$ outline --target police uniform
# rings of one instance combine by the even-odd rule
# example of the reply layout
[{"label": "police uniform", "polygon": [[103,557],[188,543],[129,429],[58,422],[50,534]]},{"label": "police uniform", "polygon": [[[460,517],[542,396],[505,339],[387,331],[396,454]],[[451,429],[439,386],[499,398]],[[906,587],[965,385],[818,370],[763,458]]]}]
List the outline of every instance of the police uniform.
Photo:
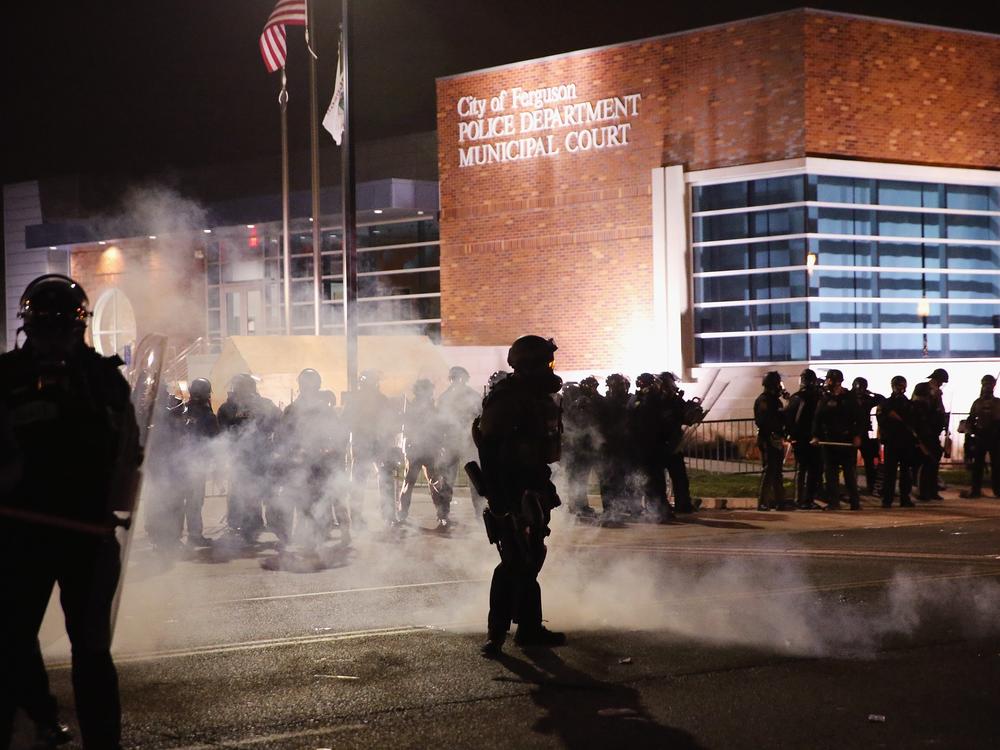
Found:
[{"label": "police uniform", "polygon": [[857,451],[856,444],[860,439],[862,428],[856,401],[850,392],[842,388],[836,393],[828,389],[821,395],[814,420],[813,436],[820,442],[845,443],[849,445],[821,445],[825,478],[825,498],[828,509],[835,510],[840,508],[838,478],[842,471],[852,511],[861,509],[856,474]]},{"label": "police uniform", "polygon": [[553,395],[558,392],[561,382],[540,360],[551,360],[555,345],[549,340],[531,336],[519,339],[513,344],[507,361],[515,368],[514,374],[499,382],[484,398],[482,415],[474,425],[474,435],[488,492],[487,528],[500,553],[500,562],[493,572],[488,620],[488,640],[483,649],[484,656],[497,656],[512,622],[519,624],[515,640],[526,645],[559,645],[565,638],[542,627],[541,591],[536,579],[546,557],[545,539],[552,509],[561,504],[548,466],[560,459],[561,413]]},{"label": "police uniform", "polygon": [[[471,425],[481,411],[482,395],[463,381],[469,374],[462,368],[452,368],[451,384],[439,397],[437,402],[442,449],[439,468],[441,499],[450,506],[453,501],[454,488],[460,464],[475,457],[475,448],[471,436]],[[470,494],[476,518],[481,515],[485,501],[470,483]]]},{"label": "police uniform", "polygon": [[632,479],[635,473],[635,453],[630,442],[629,415],[628,407],[630,399],[628,378],[616,374],[607,378],[606,383],[608,390],[601,403],[600,425],[602,441],[599,468],[600,489],[604,513],[635,513],[639,512],[638,503]]},{"label": "police uniform", "polygon": [[209,459],[206,453],[207,444],[218,435],[220,430],[218,420],[210,401],[211,387],[209,383],[207,395],[195,395],[194,386],[198,381],[209,382],[198,378],[192,385],[192,395],[180,409],[179,416],[182,429],[184,450],[182,456],[183,492],[181,513],[177,519],[178,539],[180,530],[186,525],[188,545],[201,547],[209,541],[204,538],[203,510]]},{"label": "police uniform", "polygon": [[982,395],[971,405],[968,422],[970,427],[967,431],[974,438],[974,448],[972,454],[970,491],[964,495],[973,498],[981,496],[984,469],[987,456],[989,457],[990,465],[992,490],[995,497],[1000,497],[1000,431],[1000,399],[994,396],[993,389],[996,381],[988,375],[983,381]]},{"label": "police uniform", "polygon": [[938,470],[943,451],[940,441],[940,434],[945,428],[945,413],[940,403],[940,394],[930,381],[916,384],[911,400],[914,414],[914,422],[920,447],[918,483],[919,500],[923,501],[938,500],[942,499],[938,490]]},{"label": "police uniform", "polygon": [[[120,548],[113,534],[113,510],[129,510],[139,460],[138,433],[128,385],[117,368],[123,363],[116,357],[102,357],[81,341],[88,313],[86,296],[70,278],[52,275],[35,279],[22,297],[21,312],[29,338],[23,347],[0,356],[0,399],[3,403],[5,443],[11,443],[0,458],[3,492],[0,502],[0,566],[5,572],[0,579],[0,629],[0,747],[9,744],[14,706],[22,705],[51,713],[55,705],[44,706],[48,687],[36,639],[54,584],[58,583],[66,628],[72,648],[72,676],[83,747],[106,749],[120,748],[121,726],[117,675],[110,652],[112,632],[111,611],[120,573]],[[44,311],[32,302],[43,302],[47,293],[79,295],[73,330],[60,328],[58,319],[46,333],[36,316]],[[64,354],[53,355],[52,341],[59,339],[58,330],[66,334]]]},{"label": "police uniform", "polygon": [[884,447],[882,497],[882,507],[891,507],[895,495],[898,475],[899,502],[901,507],[913,507],[910,495],[912,488],[912,470],[917,461],[918,447],[914,425],[914,412],[913,405],[904,393],[894,392],[879,405],[877,415],[880,436]]},{"label": "police uniform", "polygon": [[406,404],[406,410],[404,414],[406,471],[396,507],[398,521],[405,521],[409,513],[413,488],[422,471],[425,476],[437,517],[437,529],[442,530],[450,528],[450,495],[442,492],[443,483],[438,472],[438,464],[441,452],[440,437],[442,431],[439,424],[437,411],[432,396],[434,387],[430,381],[424,380],[414,385],[414,399]]},{"label": "police uniform", "polygon": [[870,495],[874,493],[876,482],[876,459],[879,453],[879,440],[870,436],[871,428],[871,413],[886,398],[880,394],[873,393],[867,389],[867,382],[862,379],[855,379],[862,380],[863,386],[856,388],[851,388],[858,405],[859,416],[862,421],[861,445],[859,450],[864,465],[866,484],[866,492]]},{"label": "police uniform", "polygon": [[756,399],[753,406],[754,420],[758,430],[758,444],[763,462],[761,484],[758,497],[758,510],[769,510],[773,508],[786,509],[784,497],[783,476],[785,423],[780,395],[780,376],[776,383],[768,378],[778,373],[770,373],[765,378],[765,389]]},{"label": "police uniform", "polygon": [[386,526],[396,522],[396,479],[395,470],[402,457],[396,455],[395,436],[401,427],[401,416],[386,396],[379,391],[377,378],[374,373],[362,373],[360,389],[348,394],[344,409],[344,420],[351,432],[350,515],[353,526],[364,526],[366,522],[362,514],[365,487],[370,476],[375,473],[382,517]]},{"label": "police uniform", "polygon": [[795,502],[798,509],[817,509],[815,502],[820,490],[823,474],[822,455],[820,447],[811,443],[813,424],[816,410],[820,397],[820,391],[813,374],[812,379],[806,378],[796,393],[792,394],[784,411],[788,432],[796,462],[795,471]]},{"label": "police uniform", "polygon": [[[570,512],[587,515],[595,514],[589,505],[588,494],[589,476],[598,466],[598,459],[601,446],[600,419],[603,410],[602,397],[596,392],[597,382],[594,378],[592,385],[588,383],[564,388],[562,401],[564,430],[562,463],[565,467],[567,502]],[[567,388],[574,388],[568,394]]]}]

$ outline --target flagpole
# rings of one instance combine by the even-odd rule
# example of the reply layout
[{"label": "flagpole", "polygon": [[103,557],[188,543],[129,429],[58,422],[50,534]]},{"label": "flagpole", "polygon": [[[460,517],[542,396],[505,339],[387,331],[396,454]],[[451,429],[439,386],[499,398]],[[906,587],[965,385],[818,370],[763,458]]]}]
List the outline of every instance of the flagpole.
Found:
[{"label": "flagpole", "polygon": [[312,33],[315,29],[315,14],[310,12],[311,3],[306,2],[307,20],[305,31],[309,63],[311,184],[312,209],[313,281],[314,335],[321,335],[322,266],[321,243],[319,139],[319,121],[317,97],[317,56],[312,46]]},{"label": "flagpole", "polygon": [[287,106],[288,99],[286,71],[283,65],[281,71],[281,89],[278,98],[281,116],[282,183],[282,257],[283,279],[283,295],[285,315],[285,335],[291,335],[291,300],[290,267],[289,208],[289,164],[288,141]]},{"label": "flagpole", "polygon": [[349,0],[342,0],[343,100],[344,120],[341,155],[342,177],[343,250],[344,324],[348,391],[357,390],[358,372],[358,332],[357,299],[358,292],[355,199],[355,169],[351,122],[349,74]]}]

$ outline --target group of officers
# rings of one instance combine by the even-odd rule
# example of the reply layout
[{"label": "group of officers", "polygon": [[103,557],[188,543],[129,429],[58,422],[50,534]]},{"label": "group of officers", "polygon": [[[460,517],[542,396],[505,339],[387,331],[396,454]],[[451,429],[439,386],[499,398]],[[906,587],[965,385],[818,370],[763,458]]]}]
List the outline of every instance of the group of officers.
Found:
[{"label": "group of officers", "polygon": [[[939,367],[907,397],[907,381],[901,374],[892,378],[889,397],[869,391],[867,379],[855,377],[849,390],[845,388],[843,372],[831,368],[822,382],[811,368],[801,371],[798,389],[793,395],[784,390],[780,373],[773,371],[762,376],[762,391],[753,405],[763,466],[758,510],[838,510],[841,506],[840,476],[843,480],[850,510],[861,510],[856,468],[859,455],[863,462],[867,494],[881,497],[881,507],[891,508],[898,494],[899,507],[914,507],[913,492],[919,501],[941,500],[938,471],[944,451],[940,436],[948,433],[950,416],[945,408],[941,390],[949,379],[947,371]],[[1000,476],[991,469],[1000,450],[1000,400],[994,396],[996,377],[986,374],[981,380],[981,392],[958,430],[966,433],[965,458],[971,469],[971,487],[962,497],[980,498],[987,456],[990,460],[993,494],[1000,497]],[[794,499],[784,497],[783,469],[789,444],[795,457]],[[871,437],[873,411],[877,424],[877,437]]]},{"label": "group of officers", "polygon": [[[203,535],[202,510],[209,463],[228,464],[227,539],[252,545],[264,529],[272,531],[283,545],[294,540],[300,548],[315,550],[338,527],[342,543],[351,541],[351,530],[368,527],[363,505],[365,488],[374,476],[382,520],[387,529],[407,524],[414,486],[422,474],[426,479],[437,516],[437,530],[452,529],[451,507],[460,463],[474,455],[470,426],[481,409],[482,395],[468,385],[469,374],[463,367],[451,367],[448,386],[435,401],[433,382],[422,378],[413,383],[411,396],[400,401],[382,394],[376,371],[361,372],[358,390],[346,397],[341,409],[333,392],[322,388],[321,374],[308,367],[297,376],[298,396],[283,410],[258,392],[255,378],[246,373],[233,377],[226,399],[213,414],[210,382],[202,377],[191,382],[186,403],[169,396],[158,422],[148,468],[154,487],[147,509],[147,532],[158,548],[178,547],[186,524],[188,546],[205,547],[213,542]],[[472,505],[478,515],[485,501],[472,489]]]}]

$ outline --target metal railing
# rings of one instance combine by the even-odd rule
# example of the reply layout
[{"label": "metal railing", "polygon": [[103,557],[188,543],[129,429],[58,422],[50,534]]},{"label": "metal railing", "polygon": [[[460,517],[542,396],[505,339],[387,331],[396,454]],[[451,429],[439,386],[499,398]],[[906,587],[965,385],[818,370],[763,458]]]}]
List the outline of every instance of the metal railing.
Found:
[{"label": "metal railing", "polygon": [[[761,455],[757,443],[757,431],[753,418],[740,419],[706,420],[687,429],[682,444],[688,467],[714,472],[735,474],[760,472],[762,467]],[[960,422],[968,417],[968,412],[954,412],[950,414],[949,431],[950,443],[944,444],[951,450],[946,450],[941,463],[949,468],[963,466],[965,458],[964,452],[965,434],[957,432]],[[786,471],[795,461],[789,450],[786,456]]]}]

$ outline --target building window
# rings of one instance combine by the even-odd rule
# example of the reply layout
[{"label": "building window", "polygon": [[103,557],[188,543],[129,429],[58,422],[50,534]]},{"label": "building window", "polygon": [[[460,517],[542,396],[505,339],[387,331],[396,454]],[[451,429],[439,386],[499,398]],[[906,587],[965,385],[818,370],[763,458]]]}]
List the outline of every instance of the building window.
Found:
[{"label": "building window", "polygon": [[[1000,349],[1000,186],[809,173],[808,161],[800,173],[691,186],[691,228],[696,355],[699,364],[923,357],[993,357]],[[932,299],[931,314],[919,315],[917,306]]]},{"label": "building window", "polygon": [[136,322],[133,307],[124,293],[118,289],[109,289],[102,294],[95,305],[91,333],[95,349],[104,356],[118,355],[125,358],[126,348],[134,345],[137,334]]}]

